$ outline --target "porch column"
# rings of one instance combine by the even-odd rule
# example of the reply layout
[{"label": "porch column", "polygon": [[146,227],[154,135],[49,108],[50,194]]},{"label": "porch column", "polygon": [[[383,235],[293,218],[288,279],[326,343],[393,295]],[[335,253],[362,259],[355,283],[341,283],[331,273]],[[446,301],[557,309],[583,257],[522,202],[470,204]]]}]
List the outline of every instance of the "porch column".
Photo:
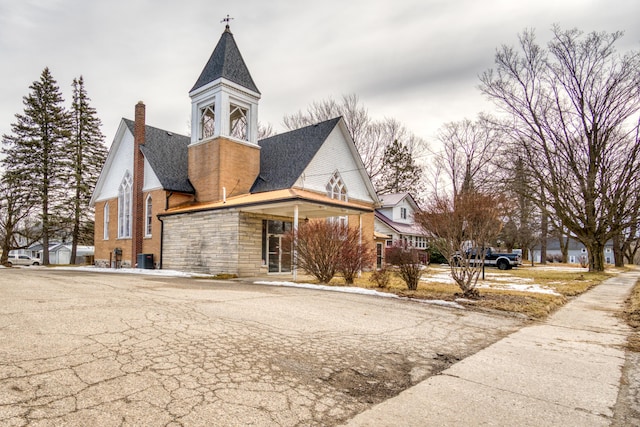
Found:
[{"label": "porch column", "polygon": [[293,263],[292,267],[293,281],[297,280],[297,236],[298,230],[299,214],[299,210],[298,205],[294,205],[293,226],[294,237],[293,242],[293,260],[292,258]]}]

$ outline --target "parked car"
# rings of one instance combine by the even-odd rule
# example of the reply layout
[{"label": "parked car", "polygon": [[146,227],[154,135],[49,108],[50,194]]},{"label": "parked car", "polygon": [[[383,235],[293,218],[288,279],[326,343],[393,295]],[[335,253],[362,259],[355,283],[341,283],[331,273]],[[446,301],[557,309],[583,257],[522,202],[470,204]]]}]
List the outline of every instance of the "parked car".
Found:
[{"label": "parked car", "polygon": [[[484,263],[487,266],[495,266],[501,270],[505,270],[520,266],[522,265],[522,256],[518,253],[501,253],[492,248],[488,248],[485,250]],[[481,253],[476,253],[476,250],[468,250],[465,255],[464,258],[468,259],[469,264],[474,265],[477,263],[482,263],[481,257]],[[458,266],[463,263],[463,258],[461,254],[456,254],[453,258],[454,265]]]},{"label": "parked car", "polygon": [[39,260],[23,254],[13,255],[10,254],[8,257],[8,263],[11,267],[11,265],[23,265],[27,266],[34,265],[38,265],[40,264]]}]

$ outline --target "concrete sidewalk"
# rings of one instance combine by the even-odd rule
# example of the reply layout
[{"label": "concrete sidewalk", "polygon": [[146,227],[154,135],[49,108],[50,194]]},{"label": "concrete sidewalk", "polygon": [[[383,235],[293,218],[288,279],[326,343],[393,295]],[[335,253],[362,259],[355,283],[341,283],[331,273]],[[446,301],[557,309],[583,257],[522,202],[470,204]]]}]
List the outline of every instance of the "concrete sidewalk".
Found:
[{"label": "concrete sidewalk", "polygon": [[346,425],[351,426],[472,426],[478,425],[513,426],[604,426],[611,424],[625,358],[624,347],[630,330],[616,315],[623,307],[623,303],[640,275],[640,271],[632,271],[612,278],[573,300],[542,323],[524,328],[489,347],[461,361],[445,371],[358,415]]}]

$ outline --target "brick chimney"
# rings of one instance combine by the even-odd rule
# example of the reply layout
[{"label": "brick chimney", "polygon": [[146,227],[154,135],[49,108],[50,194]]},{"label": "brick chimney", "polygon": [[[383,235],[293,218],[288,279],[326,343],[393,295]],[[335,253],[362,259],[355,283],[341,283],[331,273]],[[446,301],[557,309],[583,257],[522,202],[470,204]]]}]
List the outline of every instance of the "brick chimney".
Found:
[{"label": "brick chimney", "polygon": [[142,249],[144,222],[144,200],[143,196],[144,172],[144,158],[140,146],[145,144],[145,105],[141,100],[135,105],[134,130],[134,154],[132,200],[132,256],[131,263],[132,267],[136,265],[137,261],[137,254],[141,253]]}]

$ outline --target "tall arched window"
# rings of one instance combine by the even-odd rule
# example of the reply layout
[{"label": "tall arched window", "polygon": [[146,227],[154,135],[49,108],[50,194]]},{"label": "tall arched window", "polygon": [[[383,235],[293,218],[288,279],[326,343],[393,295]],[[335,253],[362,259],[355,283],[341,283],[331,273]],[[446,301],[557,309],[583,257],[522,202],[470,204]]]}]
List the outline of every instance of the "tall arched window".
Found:
[{"label": "tall arched window", "polygon": [[150,194],[149,194],[146,199],[145,208],[145,237],[151,237],[152,233],[152,198]]},{"label": "tall arched window", "polygon": [[118,194],[118,238],[131,238],[131,219],[132,197],[132,179],[129,171],[127,171],[119,187]]},{"label": "tall arched window", "polygon": [[109,219],[110,213],[109,211],[110,207],[109,202],[104,203],[103,214],[103,239],[105,240],[109,240]]},{"label": "tall arched window", "polygon": [[[344,201],[348,201],[347,189],[338,171],[335,171],[331,178],[326,186],[327,194],[330,198],[339,200]],[[337,223],[341,225],[346,227],[348,224],[348,216],[339,216],[337,217],[332,217],[328,218],[329,222]]]},{"label": "tall arched window", "polygon": [[341,177],[338,171],[335,171],[333,175],[329,181],[326,186],[327,194],[330,198],[339,200],[344,201],[348,201],[347,189],[341,178]]}]

